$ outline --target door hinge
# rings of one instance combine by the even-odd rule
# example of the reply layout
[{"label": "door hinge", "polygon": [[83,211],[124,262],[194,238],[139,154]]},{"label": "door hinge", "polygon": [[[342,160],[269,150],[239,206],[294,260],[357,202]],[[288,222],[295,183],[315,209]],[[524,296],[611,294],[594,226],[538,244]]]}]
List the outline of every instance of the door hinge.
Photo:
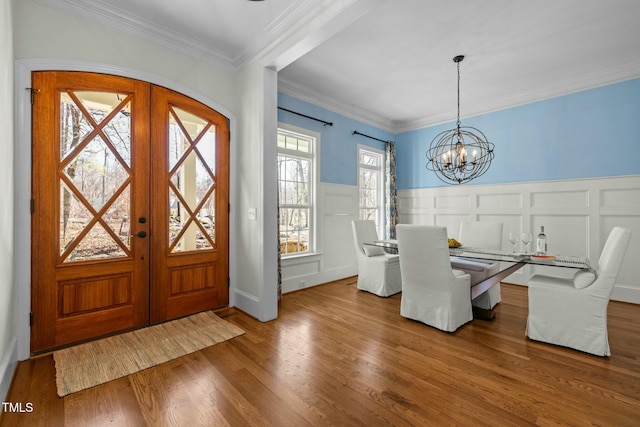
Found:
[{"label": "door hinge", "polygon": [[230,287],[230,277],[228,277],[227,280],[227,286]]},{"label": "door hinge", "polygon": [[34,314],[35,313],[31,312],[29,314],[29,326],[32,326],[33,324],[34,318]]},{"label": "door hinge", "polygon": [[34,208],[35,204],[34,199],[30,199],[30,213],[33,214],[34,212],[35,206]]},{"label": "door hinge", "polygon": [[30,91],[31,101],[32,106],[34,103],[34,94],[40,92],[40,89],[32,88],[28,87],[24,89]]},{"label": "door hinge", "polygon": [[228,213],[230,213],[230,208],[231,210],[230,206],[230,202],[228,205]]}]

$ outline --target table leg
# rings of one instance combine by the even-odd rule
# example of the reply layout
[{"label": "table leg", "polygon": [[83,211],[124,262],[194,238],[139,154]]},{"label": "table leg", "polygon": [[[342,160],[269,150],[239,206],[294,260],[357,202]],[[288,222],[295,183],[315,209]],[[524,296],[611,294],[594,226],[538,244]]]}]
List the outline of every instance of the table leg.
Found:
[{"label": "table leg", "polygon": [[[471,299],[473,300],[485,292],[505,278],[526,265],[528,263],[522,262],[516,262],[511,266],[488,278],[476,284],[471,287]],[[493,309],[484,309],[477,307],[472,307],[474,318],[485,320],[492,320],[495,316]]]}]

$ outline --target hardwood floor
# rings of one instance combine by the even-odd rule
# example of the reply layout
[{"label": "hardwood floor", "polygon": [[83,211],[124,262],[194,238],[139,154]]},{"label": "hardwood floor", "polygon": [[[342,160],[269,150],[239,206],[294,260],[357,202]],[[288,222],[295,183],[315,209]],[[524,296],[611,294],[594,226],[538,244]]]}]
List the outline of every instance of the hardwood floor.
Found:
[{"label": "hardwood floor", "polygon": [[513,285],[502,285],[502,301],[497,307],[494,321],[474,320],[451,335],[399,316],[400,294],[386,299],[356,290],[354,277],[282,296],[279,319],[264,324],[237,310],[228,308],[219,315],[247,331],[245,335],[134,375],[62,398],[56,396],[54,363],[51,355],[20,362],[7,401],[34,406],[31,413],[5,413],[0,416],[0,426],[197,426],[244,426],[397,425],[402,426],[441,425],[567,425],[638,426],[640,417],[640,306],[616,302],[609,304],[609,336],[613,356],[604,358],[529,340],[524,336],[527,312],[527,288]]}]

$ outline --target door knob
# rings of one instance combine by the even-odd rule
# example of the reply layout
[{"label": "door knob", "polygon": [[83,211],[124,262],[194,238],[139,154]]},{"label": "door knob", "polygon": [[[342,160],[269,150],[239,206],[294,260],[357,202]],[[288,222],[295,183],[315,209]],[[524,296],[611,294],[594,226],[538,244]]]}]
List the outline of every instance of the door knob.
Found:
[{"label": "door knob", "polygon": [[146,231],[140,231],[136,234],[132,234],[131,237],[138,237],[143,238],[147,236],[147,235]]}]

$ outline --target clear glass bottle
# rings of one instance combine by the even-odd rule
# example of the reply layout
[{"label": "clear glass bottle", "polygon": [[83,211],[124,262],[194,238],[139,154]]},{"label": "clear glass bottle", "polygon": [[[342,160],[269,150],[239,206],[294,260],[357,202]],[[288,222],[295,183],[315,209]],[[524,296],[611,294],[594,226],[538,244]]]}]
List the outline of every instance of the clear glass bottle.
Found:
[{"label": "clear glass bottle", "polygon": [[545,254],[547,251],[547,243],[546,236],[544,232],[544,226],[541,226],[541,230],[537,237],[536,242],[536,252],[539,254]]}]

